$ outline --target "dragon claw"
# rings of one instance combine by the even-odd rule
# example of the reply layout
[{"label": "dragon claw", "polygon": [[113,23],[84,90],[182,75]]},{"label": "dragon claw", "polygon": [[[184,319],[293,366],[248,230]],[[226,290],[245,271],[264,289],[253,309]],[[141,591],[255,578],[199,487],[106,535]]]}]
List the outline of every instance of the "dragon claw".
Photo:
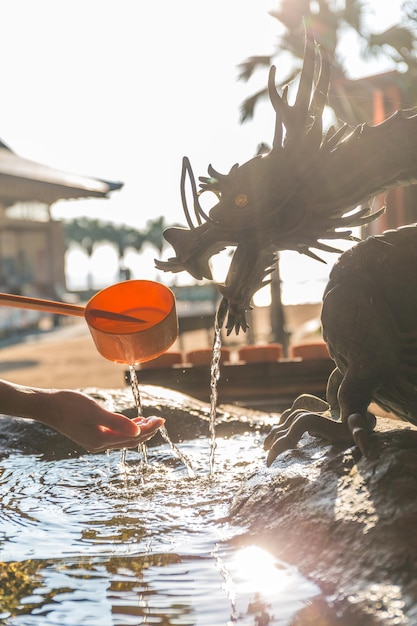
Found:
[{"label": "dragon claw", "polygon": [[277,456],[290,449],[294,449],[305,432],[312,434],[312,431],[321,430],[318,426],[323,424],[324,430],[326,422],[332,421],[320,414],[306,412],[301,409],[289,414],[284,423],[273,429],[264,442],[264,448],[269,450],[267,458],[267,466],[270,466]]},{"label": "dragon claw", "polygon": [[375,425],[375,417],[368,413],[366,417],[358,413],[354,413],[349,416],[347,420],[348,427],[351,433],[354,442],[358,447],[365,458],[369,451],[369,435],[372,431]]},{"label": "dragon claw", "polygon": [[284,435],[275,441],[274,445],[271,448],[267,456],[267,462],[266,460],[267,467],[270,467],[274,461],[279,455],[288,450],[293,448],[293,446],[288,440],[287,436]]},{"label": "dragon claw", "polygon": [[[352,441],[358,446],[363,455],[367,456],[369,449],[369,436],[375,426],[376,421],[375,416],[367,412],[365,416],[358,413],[353,413],[345,420],[336,420],[329,417],[329,410],[318,412],[305,411],[306,405],[321,407],[325,404],[322,400],[313,396],[306,395],[298,397],[292,407],[283,413],[283,422],[272,429],[264,441],[264,449],[269,451],[267,457],[267,466],[269,467],[277,457],[285,451],[296,447],[303,434],[307,432],[313,436],[322,438],[334,442],[344,442],[348,443]],[[300,405],[304,405],[304,408],[296,408]]]}]

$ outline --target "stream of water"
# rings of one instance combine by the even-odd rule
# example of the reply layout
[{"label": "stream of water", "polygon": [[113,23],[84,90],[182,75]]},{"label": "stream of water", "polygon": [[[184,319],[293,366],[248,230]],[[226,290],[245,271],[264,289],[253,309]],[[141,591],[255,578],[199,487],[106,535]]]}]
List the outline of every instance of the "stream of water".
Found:
[{"label": "stream of water", "polygon": [[[193,478],[195,474],[190,461],[172,441],[165,426],[158,428],[161,435],[168,444],[173,454],[182,461],[187,470],[189,478]],[[129,365],[130,382],[135,403],[138,417],[142,417],[143,415],[139,384],[135,365]],[[146,443],[140,443],[138,449],[139,453],[141,454],[144,466],[146,466],[148,458]],[[123,450],[122,455],[122,461],[125,461],[126,450]]]}]

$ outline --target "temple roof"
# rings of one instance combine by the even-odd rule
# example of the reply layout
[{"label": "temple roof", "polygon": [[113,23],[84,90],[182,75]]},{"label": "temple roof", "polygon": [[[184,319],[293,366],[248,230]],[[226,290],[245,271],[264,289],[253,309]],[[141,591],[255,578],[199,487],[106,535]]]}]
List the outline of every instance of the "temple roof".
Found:
[{"label": "temple roof", "polygon": [[5,143],[0,140],[0,203],[7,207],[19,202],[38,202],[50,205],[55,202],[62,199],[72,199],[93,197],[106,198],[110,192],[121,189],[123,183],[104,180],[71,173],[56,169],[19,156],[10,149]]}]

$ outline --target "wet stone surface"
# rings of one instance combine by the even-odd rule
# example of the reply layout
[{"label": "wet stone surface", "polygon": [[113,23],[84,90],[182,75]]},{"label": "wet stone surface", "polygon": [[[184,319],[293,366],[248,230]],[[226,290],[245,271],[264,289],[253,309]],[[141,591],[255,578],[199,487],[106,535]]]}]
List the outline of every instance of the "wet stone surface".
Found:
[{"label": "wet stone surface", "polygon": [[[297,449],[283,453],[269,469],[263,463],[243,480],[230,506],[230,523],[246,527],[248,542],[254,539],[281,559],[298,567],[303,574],[318,584],[337,611],[344,626],[411,625],[417,622],[417,431],[402,423],[380,418],[377,432],[372,436],[369,457],[363,458],[355,447],[345,449],[341,446],[329,445],[308,435],[303,437]],[[145,386],[141,391],[144,415],[163,415],[170,438],[175,442],[208,435],[210,406],[183,394],[159,387]],[[61,435],[39,423],[3,416],[0,426],[0,454],[4,457],[11,453],[36,454],[47,460],[51,460],[87,454]],[[259,432],[261,440],[279,416],[231,406],[218,407],[216,430],[219,438],[252,430]],[[135,412],[131,389],[117,390],[88,389],[84,390],[108,407],[132,416]],[[158,435],[148,445],[160,444]],[[266,454],[260,447],[260,459]]]},{"label": "wet stone surface", "polygon": [[331,446],[305,435],[298,449],[284,453],[270,468],[249,477],[232,503],[231,515],[236,523],[244,519],[251,529],[249,535],[255,535],[287,561],[296,564],[304,574],[316,581],[331,599],[346,624],[374,625],[417,624],[417,536],[415,531],[417,522],[417,432],[407,427],[393,430],[399,423],[380,418],[377,432],[372,437],[370,455],[364,459],[356,448],[343,449],[339,446]]}]

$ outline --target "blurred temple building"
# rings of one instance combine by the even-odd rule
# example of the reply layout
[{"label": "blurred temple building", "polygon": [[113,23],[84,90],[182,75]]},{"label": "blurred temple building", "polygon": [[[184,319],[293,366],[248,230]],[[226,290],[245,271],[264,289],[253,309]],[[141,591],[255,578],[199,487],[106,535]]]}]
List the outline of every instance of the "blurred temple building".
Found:
[{"label": "blurred temple building", "polygon": [[0,141],[0,292],[15,293],[30,290],[30,295],[56,299],[60,293],[66,291],[65,276],[65,247],[63,223],[52,218],[50,208],[58,200],[96,197],[105,199],[112,192],[120,189],[124,184],[74,174],[58,170],[21,157]]}]

